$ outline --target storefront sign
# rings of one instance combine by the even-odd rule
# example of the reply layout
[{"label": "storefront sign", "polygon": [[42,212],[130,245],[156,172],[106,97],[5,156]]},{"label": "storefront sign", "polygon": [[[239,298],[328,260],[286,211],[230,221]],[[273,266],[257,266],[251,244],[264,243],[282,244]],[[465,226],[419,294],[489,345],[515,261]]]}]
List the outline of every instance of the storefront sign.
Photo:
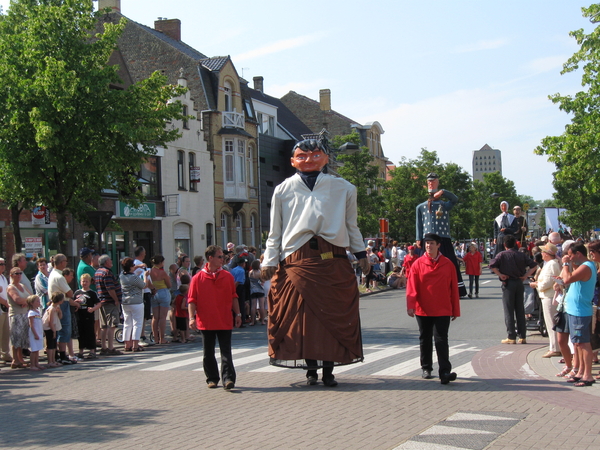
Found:
[{"label": "storefront sign", "polygon": [[125,203],[119,202],[118,217],[123,218],[148,219],[152,219],[156,217],[156,204],[148,202],[143,203],[138,207],[134,207]]},{"label": "storefront sign", "polygon": [[41,237],[34,237],[30,238],[25,238],[25,247],[27,255],[36,253],[38,254],[42,253],[43,250],[42,239]]},{"label": "storefront sign", "polygon": [[50,224],[50,210],[44,206],[37,206],[32,209],[32,225],[39,225]]}]

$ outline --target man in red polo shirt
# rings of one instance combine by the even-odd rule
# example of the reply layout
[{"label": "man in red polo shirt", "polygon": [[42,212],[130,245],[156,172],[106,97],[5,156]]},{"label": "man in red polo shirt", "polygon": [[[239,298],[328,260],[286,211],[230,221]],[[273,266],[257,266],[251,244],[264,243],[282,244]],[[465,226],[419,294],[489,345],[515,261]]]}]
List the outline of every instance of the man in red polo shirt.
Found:
[{"label": "man in red polo shirt", "polygon": [[407,301],[407,313],[411,318],[416,316],[420,334],[420,359],[423,379],[430,379],[433,368],[432,354],[433,350],[432,339],[434,339],[439,366],[439,376],[442,384],[447,384],[451,381],[456,380],[456,373],[451,372],[452,367],[449,358],[448,330],[451,321],[460,316],[460,307],[458,285],[455,265],[439,251],[442,239],[438,234],[426,233],[423,238],[425,245],[425,254],[416,260],[412,266],[408,277],[406,297]]},{"label": "man in red polo shirt", "polygon": [[221,377],[224,389],[229,390],[235,386],[236,374],[232,359],[231,346],[231,340],[233,324],[232,311],[235,315],[235,328],[241,327],[241,315],[237,298],[234,277],[227,271],[222,269],[223,261],[223,252],[221,247],[212,245],[208,247],[205,253],[206,265],[192,279],[188,293],[189,325],[191,329],[198,329],[202,332],[203,344],[203,366],[206,377],[206,381],[209,388],[216,388],[220,379],[219,372],[215,356],[215,344],[218,337],[221,357]]}]

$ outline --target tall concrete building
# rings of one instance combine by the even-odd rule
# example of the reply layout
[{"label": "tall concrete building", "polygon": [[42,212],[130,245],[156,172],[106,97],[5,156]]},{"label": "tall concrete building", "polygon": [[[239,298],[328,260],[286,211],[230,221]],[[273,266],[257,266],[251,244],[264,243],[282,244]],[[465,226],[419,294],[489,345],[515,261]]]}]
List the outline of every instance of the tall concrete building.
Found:
[{"label": "tall concrete building", "polygon": [[476,180],[483,181],[483,173],[499,172],[502,176],[502,168],[501,151],[497,149],[492,149],[487,143],[479,150],[473,151],[472,168],[473,179]]}]

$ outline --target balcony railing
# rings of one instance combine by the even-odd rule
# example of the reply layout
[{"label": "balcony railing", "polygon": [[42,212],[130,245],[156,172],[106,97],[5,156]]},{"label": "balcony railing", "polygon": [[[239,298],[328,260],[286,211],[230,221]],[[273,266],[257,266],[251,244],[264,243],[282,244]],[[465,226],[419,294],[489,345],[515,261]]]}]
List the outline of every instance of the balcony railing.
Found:
[{"label": "balcony railing", "polygon": [[244,129],[245,125],[244,113],[240,113],[229,111],[222,111],[222,127],[233,128],[239,128]]}]

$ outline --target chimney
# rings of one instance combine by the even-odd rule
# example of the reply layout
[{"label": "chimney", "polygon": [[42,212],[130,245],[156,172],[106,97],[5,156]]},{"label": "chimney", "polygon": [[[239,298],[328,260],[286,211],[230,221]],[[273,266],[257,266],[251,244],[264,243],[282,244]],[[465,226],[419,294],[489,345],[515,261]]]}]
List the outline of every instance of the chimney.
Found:
[{"label": "chimney", "polygon": [[120,14],[121,8],[121,1],[119,0],[99,0],[98,5],[98,10],[102,10],[106,8],[110,8],[115,12],[119,12]]},{"label": "chimney", "polygon": [[159,31],[176,40],[181,42],[181,21],[178,19],[168,19],[159,17],[154,23],[155,30]]},{"label": "chimney", "polygon": [[331,93],[330,89],[323,89],[319,91],[320,97],[320,109],[323,111],[330,111],[331,109]]},{"label": "chimney", "polygon": [[263,83],[264,79],[262,76],[255,76],[254,78],[253,76],[254,88],[254,89],[259,91],[262,93],[264,93],[263,87]]}]

